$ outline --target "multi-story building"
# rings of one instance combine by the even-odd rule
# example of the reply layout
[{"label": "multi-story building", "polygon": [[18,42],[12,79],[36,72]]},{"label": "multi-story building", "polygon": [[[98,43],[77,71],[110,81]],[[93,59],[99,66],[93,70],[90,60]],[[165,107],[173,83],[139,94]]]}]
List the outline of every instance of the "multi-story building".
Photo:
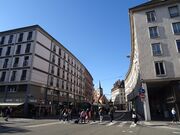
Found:
[{"label": "multi-story building", "polygon": [[121,110],[125,110],[126,103],[125,94],[124,82],[123,80],[121,81],[119,80],[115,82],[112,89],[111,90],[111,100],[113,103],[113,105],[117,107],[117,109]]},{"label": "multi-story building", "polygon": [[[93,79],[92,77],[84,65],[69,51],[65,47],[49,34],[38,25],[32,26],[5,31],[0,33],[0,97],[1,106],[4,103],[11,105],[11,103],[16,103],[23,104],[26,115],[30,109],[28,110],[29,104],[35,106],[40,113],[40,109],[44,106],[47,112],[50,107],[51,113],[55,113],[58,105],[70,105],[74,102],[80,102],[85,100],[92,100],[93,94]],[[86,91],[88,91],[88,95],[86,98]]]},{"label": "multi-story building", "polygon": [[[146,120],[170,119],[171,115],[170,111],[172,107],[176,108],[178,120],[180,117],[180,54],[180,0],[153,0],[140,5],[129,9],[131,32],[131,54],[130,67],[125,80],[125,90],[128,101],[131,106],[135,107],[137,112],[143,116],[145,116]],[[142,94],[143,92],[143,96],[138,96]]]}]

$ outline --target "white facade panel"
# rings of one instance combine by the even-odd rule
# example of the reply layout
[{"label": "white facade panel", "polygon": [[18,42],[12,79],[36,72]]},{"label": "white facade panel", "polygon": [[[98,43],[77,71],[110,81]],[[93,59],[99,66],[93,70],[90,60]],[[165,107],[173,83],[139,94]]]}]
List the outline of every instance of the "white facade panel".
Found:
[{"label": "white facade panel", "polygon": [[40,42],[40,43],[44,45],[49,49],[51,49],[51,40],[50,40],[40,32],[38,30],[37,32],[37,39],[36,40]]},{"label": "white facade panel", "polygon": [[35,53],[47,60],[49,60],[50,56],[50,51],[45,48],[39,44],[37,43],[36,42],[35,49]]},{"label": "white facade panel", "polygon": [[46,85],[47,84],[48,74],[44,73],[41,72],[36,70],[32,70],[31,79],[32,82],[35,82],[40,83]]},{"label": "white facade panel", "polygon": [[36,56],[35,55],[33,63],[33,67],[35,67],[46,72],[48,72],[49,63],[46,61]]}]

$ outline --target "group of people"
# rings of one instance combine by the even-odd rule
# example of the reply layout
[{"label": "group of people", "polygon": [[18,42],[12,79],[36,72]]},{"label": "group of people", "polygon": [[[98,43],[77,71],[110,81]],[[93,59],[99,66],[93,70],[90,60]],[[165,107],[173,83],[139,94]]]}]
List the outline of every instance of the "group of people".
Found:
[{"label": "group of people", "polygon": [[[88,123],[91,119],[94,123],[96,120],[97,116],[99,116],[99,119],[101,123],[103,120],[104,114],[107,112],[104,110],[105,109],[101,107],[97,110],[90,108],[85,109],[81,109],[78,114],[79,115],[77,119],[73,122],[78,123]],[[60,110],[60,115],[59,120],[67,121],[72,120],[72,116],[73,114],[72,109],[66,108]],[[112,122],[114,118],[114,108],[110,108],[108,112],[110,118],[110,122]]]}]

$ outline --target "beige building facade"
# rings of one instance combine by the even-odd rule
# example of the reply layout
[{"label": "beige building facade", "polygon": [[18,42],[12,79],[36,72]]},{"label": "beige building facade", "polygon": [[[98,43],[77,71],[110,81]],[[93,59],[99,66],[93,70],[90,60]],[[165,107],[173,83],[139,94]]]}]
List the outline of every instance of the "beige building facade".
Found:
[{"label": "beige building facade", "polygon": [[61,105],[66,105],[68,106],[76,102],[80,102],[87,101],[92,102],[93,92],[93,79],[91,75],[84,65],[69,51],[60,43],[39,26],[37,25],[5,31],[0,33],[0,99],[0,103],[10,103],[8,104],[15,103],[23,104],[26,115],[30,110],[28,110],[29,103],[31,105],[33,105],[40,113],[39,106],[44,107],[48,113],[50,108],[51,113],[55,114],[58,106]]},{"label": "beige building facade", "polygon": [[125,93],[124,82],[123,80],[121,81],[119,80],[115,82],[112,89],[111,90],[111,101],[112,101],[114,106],[116,106],[118,110],[125,110],[126,108],[126,102]]},{"label": "beige building facade", "polygon": [[[125,80],[125,90],[130,110],[133,106],[146,120],[171,120],[171,115],[170,110],[174,107],[176,108],[178,120],[180,117],[180,91],[179,93],[180,87],[180,35],[180,4],[179,0],[164,0],[162,1],[151,1],[132,8],[129,10],[131,31],[131,52],[130,67]],[[140,97],[141,92],[142,88],[144,96]]]}]

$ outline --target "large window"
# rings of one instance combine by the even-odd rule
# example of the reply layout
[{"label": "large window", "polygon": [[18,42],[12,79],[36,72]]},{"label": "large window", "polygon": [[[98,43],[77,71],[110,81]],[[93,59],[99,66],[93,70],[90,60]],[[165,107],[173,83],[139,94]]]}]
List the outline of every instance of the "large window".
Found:
[{"label": "large window", "polygon": [[180,54],[180,40],[176,40],[177,48],[177,49]]},{"label": "large window", "polygon": [[9,59],[5,59],[4,61],[3,68],[7,68]]},{"label": "large window", "polygon": [[27,39],[28,41],[32,39],[32,31],[28,33]]},{"label": "large window", "polygon": [[21,80],[26,80],[27,72],[27,70],[23,70],[21,76]]},{"label": "large window", "polygon": [[0,80],[1,82],[5,81],[6,73],[7,72],[2,72]]},{"label": "large window", "polygon": [[177,22],[172,24],[173,26],[174,34],[180,34],[180,22]]},{"label": "large window", "polygon": [[14,61],[13,67],[18,67],[19,59],[17,56]]},{"label": "large window", "polygon": [[3,48],[0,48],[0,55],[1,57],[2,53]]},{"label": "large window", "polygon": [[178,6],[175,6],[167,8],[169,9],[169,13],[171,18],[179,16],[179,11]]},{"label": "large window", "polygon": [[16,75],[17,71],[12,71],[11,80],[11,81],[15,81],[16,77]]},{"label": "large window", "polygon": [[8,42],[9,44],[12,43],[13,39],[13,35],[10,35],[9,38]]},{"label": "large window", "polygon": [[1,39],[0,45],[1,43],[1,45],[4,44],[5,38],[5,37],[4,35]]},{"label": "large window", "polygon": [[23,66],[28,66],[29,58],[29,56],[26,56],[24,57]]},{"label": "large window", "polygon": [[8,47],[6,51],[6,56],[10,55],[11,49],[11,47]]},{"label": "large window", "polygon": [[159,37],[158,31],[158,27],[156,26],[154,27],[149,27],[150,38],[155,38]]},{"label": "large window", "polygon": [[23,40],[23,33],[20,33],[19,35],[18,42],[22,42]]},{"label": "large window", "polygon": [[30,52],[31,44],[32,43],[28,43],[26,46],[25,53],[29,53]]},{"label": "large window", "polygon": [[152,48],[153,56],[157,56],[162,54],[161,48],[161,44],[159,43],[154,43],[153,45],[152,43]]},{"label": "large window", "polygon": [[147,17],[147,21],[150,22],[155,22],[156,20],[155,11],[148,11],[150,12],[146,12]]},{"label": "large window", "polygon": [[21,45],[18,45],[16,49],[16,54],[20,54],[21,49]]},{"label": "large window", "polygon": [[161,61],[156,61],[155,64],[156,75],[159,76],[165,75],[166,74],[165,71],[165,67],[163,62]]}]

